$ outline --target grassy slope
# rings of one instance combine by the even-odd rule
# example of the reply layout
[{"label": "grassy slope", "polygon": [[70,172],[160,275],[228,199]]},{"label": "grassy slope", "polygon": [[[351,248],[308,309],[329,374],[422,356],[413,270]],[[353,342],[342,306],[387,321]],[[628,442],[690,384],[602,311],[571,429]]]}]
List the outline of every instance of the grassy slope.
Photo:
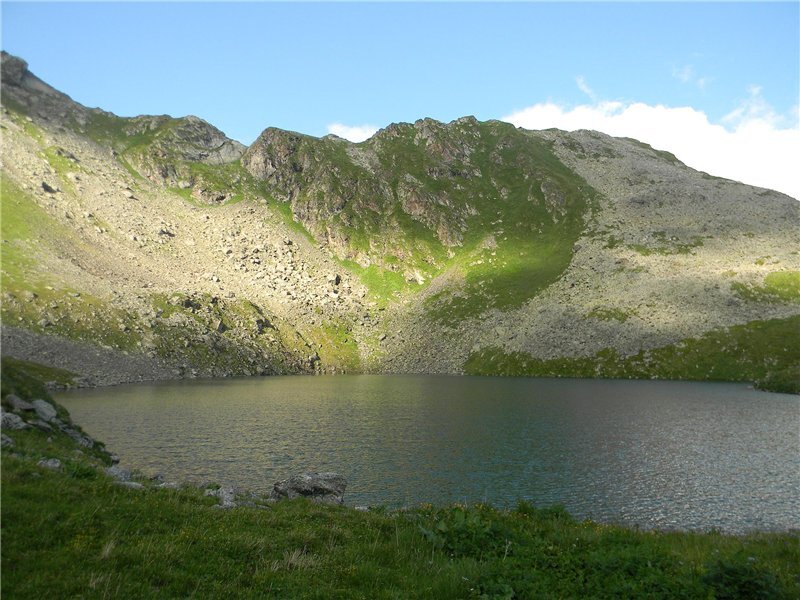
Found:
[{"label": "grassy slope", "polygon": [[[486,506],[420,507],[402,512],[373,511],[366,513],[342,507],[318,506],[302,501],[283,502],[266,509],[242,508],[220,510],[196,488],[131,490],[120,487],[101,472],[108,461],[102,450],[79,452],[67,436],[31,430],[10,432],[16,448],[2,450],[2,566],[4,595],[16,598],[195,596],[207,598],[527,598],[538,597],[603,598],[638,597],[677,598],[791,598],[800,595],[800,538],[795,534],[759,534],[737,537],[714,534],[644,532],[589,522],[576,522],[560,508],[538,509],[522,502],[516,510],[500,512]],[[3,362],[2,396],[12,390],[29,398],[47,394],[29,375],[42,375],[40,367]],[[59,457],[64,466],[58,473],[36,466],[39,459]]]},{"label": "grassy slope", "polygon": [[464,367],[467,374],[486,375],[629,378],[746,381],[756,382],[762,388],[778,392],[800,393],[800,316],[755,322],[710,332],[698,338],[685,340],[677,344],[642,352],[632,356],[622,357],[612,350],[604,350],[591,357],[542,360],[520,352],[506,352],[499,348],[487,348],[471,354]]}]

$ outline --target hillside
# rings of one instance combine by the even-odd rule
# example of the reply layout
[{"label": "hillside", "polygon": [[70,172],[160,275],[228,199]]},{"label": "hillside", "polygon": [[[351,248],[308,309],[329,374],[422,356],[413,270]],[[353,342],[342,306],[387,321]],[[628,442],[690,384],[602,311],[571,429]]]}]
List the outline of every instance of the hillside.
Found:
[{"label": "hillside", "polygon": [[691,378],[759,381],[780,390],[800,386],[800,203],[790,197],[694,171],[671,155],[630,139],[613,138],[596,132],[526,131],[501,122],[465,117],[447,124],[429,119],[390,125],[359,145],[329,135],[321,139],[268,127],[248,149],[197,117],[144,116],[125,118],[78,104],[32,75],[23,61],[2,54],[2,354],[69,369],[86,385],[161,378],[247,374],[358,372],[414,372]]}]

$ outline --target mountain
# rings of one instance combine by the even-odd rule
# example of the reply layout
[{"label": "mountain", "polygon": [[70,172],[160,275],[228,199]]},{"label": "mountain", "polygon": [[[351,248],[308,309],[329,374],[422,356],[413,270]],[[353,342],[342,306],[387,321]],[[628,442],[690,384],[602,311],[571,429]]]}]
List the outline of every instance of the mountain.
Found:
[{"label": "mountain", "polygon": [[2,282],[3,354],[73,370],[85,385],[144,379],[242,374],[360,372],[415,372],[747,380],[787,391],[800,384],[800,204],[793,197],[696,172],[669,154],[632,139],[613,138],[596,132],[526,131],[498,121],[480,122],[469,116],[445,124],[431,119],[390,125],[358,145],[330,135],[320,139],[270,127],[247,149],[198,117],[141,116],[126,118],[82,106],[33,76],[22,59],[2,54]]}]

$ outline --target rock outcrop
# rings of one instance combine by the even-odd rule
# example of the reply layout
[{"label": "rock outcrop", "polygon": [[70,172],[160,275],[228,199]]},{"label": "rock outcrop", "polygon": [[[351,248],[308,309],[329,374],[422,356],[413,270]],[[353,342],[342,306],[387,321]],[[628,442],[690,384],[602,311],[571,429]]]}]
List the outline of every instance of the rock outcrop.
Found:
[{"label": "rock outcrop", "polygon": [[346,479],[341,475],[330,472],[319,473],[315,472],[294,475],[287,479],[275,483],[270,498],[271,500],[292,499],[300,497],[306,498],[312,501],[327,504],[344,504],[344,494],[347,484]]}]

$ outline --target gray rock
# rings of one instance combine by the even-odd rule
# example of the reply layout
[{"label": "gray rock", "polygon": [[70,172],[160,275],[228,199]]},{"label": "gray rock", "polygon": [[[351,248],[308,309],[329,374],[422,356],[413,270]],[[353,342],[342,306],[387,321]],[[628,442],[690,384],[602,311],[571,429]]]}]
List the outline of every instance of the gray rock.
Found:
[{"label": "gray rock", "polygon": [[5,434],[0,434],[0,447],[5,448],[12,448],[16,445],[13,439]]},{"label": "gray rock", "polygon": [[53,431],[53,427],[48,423],[42,420],[38,419],[29,423],[39,429],[43,431],[48,433]]},{"label": "gray rock", "polygon": [[218,489],[207,489],[204,493],[205,496],[212,496],[220,499],[220,508],[233,508],[237,506],[235,499],[236,495],[236,490],[233,488],[220,488]]},{"label": "gray rock", "polygon": [[121,482],[126,482],[131,481],[132,474],[129,470],[121,468],[116,465],[114,465],[105,469],[106,474]]},{"label": "gray rock", "polygon": [[81,446],[87,448],[92,448],[95,443],[93,439],[85,435],[61,422],[56,419],[54,422],[58,425],[59,429]]},{"label": "gray rock", "polygon": [[22,399],[14,394],[8,394],[5,399],[10,406],[13,410],[26,411],[30,411],[35,410],[32,404]]},{"label": "gray rock", "polygon": [[62,464],[60,460],[56,458],[51,458],[49,459],[43,459],[38,462],[38,466],[52,470],[61,470]]},{"label": "gray rock", "polygon": [[39,418],[44,421],[49,422],[56,418],[57,412],[55,408],[47,401],[40,399],[32,400],[32,404]]},{"label": "gray rock", "polygon": [[30,427],[22,418],[15,414],[7,412],[2,412],[2,416],[0,419],[0,427],[3,429],[17,430],[26,429]]},{"label": "gray rock", "polygon": [[347,482],[345,478],[339,474],[330,472],[322,473],[311,472],[295,475],[285,480],[276,482],[270,496],[270,500],[290,499],[300,497],[304,497],[316,502],[334,504],[343,504],[343,497]]},{"label": "gray rock", "polygon": [[135,489],[140,490],[146,487],[142,484],[137,482],[131,481],[118,481],[114,484],[131,489]]},{"label": "gray rock", "polygon": [[17,57],[2,51],[2,79],[4,85],[13,85],[17,86],[21,85],[23,79],[27,71],[27,62]]},{"label": "gray rock", "polygon": [[181,484],[174,482],[163,482],[155,486],[156,488],[160,489],[164,489],[177,490],[181,488]]}]

